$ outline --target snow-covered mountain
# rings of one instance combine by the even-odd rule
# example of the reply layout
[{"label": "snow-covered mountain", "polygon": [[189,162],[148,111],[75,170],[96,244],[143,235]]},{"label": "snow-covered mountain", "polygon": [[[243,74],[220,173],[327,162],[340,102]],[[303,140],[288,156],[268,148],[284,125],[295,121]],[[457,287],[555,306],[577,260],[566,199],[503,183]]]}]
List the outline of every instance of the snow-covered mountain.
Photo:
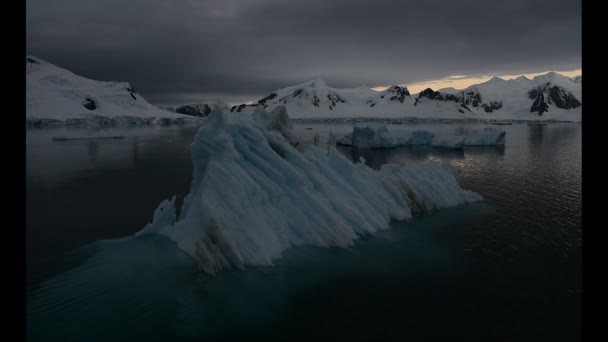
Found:
[{"label": "snow-covered mountain", "polygon": [[229,110],[229,106],[224,102],[220,100],[213,100],[209,101],[195,103],[182,105],[172,109],[176,113],[178,113],[198,117],[207,117],[213,111],[216,106],[220,108],[225,111]]},{"label": "snow-covered mountain", "polygon": [[127,82],[107,82],[88,79],[80,76],[33,56],[26,56],[26,119],[31,120],[44,119],[48,121],[74,122],[87,121],[104,122],[123,121],[127,123],[144,121],[148,123],[158,120],[165,122],[176,120],[192,120],[192,117],[174,113],[159,108],[149,103]]},{"label": "snow-covered mountain", "polygon": [[572,79],[553,72],[530,79],[523,76],[512,80],[506,80],[495,77],[486,82],[460,90],[448,88],[437,91],[428,88],[417,94],[411,94],[406,87],[392,86],[383,91],[377,91],[365,86],[355,88],[341,89],[330,87],[321,80],[316,80],[278,90],[252,104],[245,104],[231,107],[232,112],[250,113],[258,107],[271,110],[281,105],[285,105],[292,118],[351,118],[356,117],[397,118],[414,117],[421,118],[474,119],[560,120],[581,122],[582,100],[582,77]]}]

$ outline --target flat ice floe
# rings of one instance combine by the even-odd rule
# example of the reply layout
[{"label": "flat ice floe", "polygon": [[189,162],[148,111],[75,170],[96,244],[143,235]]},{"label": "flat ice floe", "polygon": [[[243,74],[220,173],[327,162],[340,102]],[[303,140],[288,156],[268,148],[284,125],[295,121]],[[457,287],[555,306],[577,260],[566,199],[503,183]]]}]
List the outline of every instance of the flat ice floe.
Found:
[{"label": "flat ice floe", "polygon": [[394,130],[389,130],[386,125],[375,123],[363,123],[354,125],[352,133],[348,133],[337,140],[337,144],[365,148],[376,148],[415,145],[429,145],[436,147],[458,149],[468,146],[473,146],[504,145],[506,134],[505,130],[490,129],[486,129],[482,131],[475,131],[460,135],[435,132],[424,130],[416,130],[399,128]]},{"label": "flat ice floe", "polygon": [[175,198],[162,202],[155,212],[153,221],[137,234],[157,233],[168,236],[183,250],[195,259],[202,270],[213,275],[224,268],[242,268],[247,265],[271,266],[284,250],[293,246],[350,247],[358,237],[389,228],[390,220],[408,220],[415,213],[482,200],[479,194],[462,189],[456,181],[456,169],[448,163],[428,162],[406,167],[397,165],[385,165],[379,170],[373,170],[362,163],[352,163],[331,146],[327,149],[311,146],[297,148],[289,132],[289,118],[284,107],[278,107],[270,113],[259,110],[252,116],[217,113],[212,115],[208,123],[200,128],[192,145],[194,172],[190,193],[184,200],[179,216],[176,217]]}]

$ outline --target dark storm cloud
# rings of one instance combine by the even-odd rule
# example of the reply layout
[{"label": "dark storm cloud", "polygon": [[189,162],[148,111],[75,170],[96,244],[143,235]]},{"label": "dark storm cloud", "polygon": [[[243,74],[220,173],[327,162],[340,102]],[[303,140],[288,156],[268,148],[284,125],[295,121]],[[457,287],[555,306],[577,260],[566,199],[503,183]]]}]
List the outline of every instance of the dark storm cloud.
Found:
[{"label": "dark storm cloud", "polygon": [[368,1],[358,0],[288,1],[266,0],[149,0],[120,1],[27,0],[27,52],[87,77],[104,80],[126,80],[134,85],[153,103],[174,103],[222,96],[235,100],[258,97],[278,88],[321,77],[332,86],[375,86],[399,83],[410,83],[456,75],[478,75],[492,73],[520,73],[581,68],[581,0],[512,0],[508,1],[460,0],[382,0]]}]

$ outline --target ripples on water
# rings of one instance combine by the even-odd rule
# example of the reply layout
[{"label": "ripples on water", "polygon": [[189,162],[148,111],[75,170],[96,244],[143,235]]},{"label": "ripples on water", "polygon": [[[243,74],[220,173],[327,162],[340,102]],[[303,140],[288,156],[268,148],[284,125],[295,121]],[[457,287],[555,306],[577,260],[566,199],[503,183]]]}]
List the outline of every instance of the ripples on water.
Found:
[{"label": "ripples on water", "polygon": [[[359,240],[355,248],[343,249],[298,248],[287,251],[276,267],[224,272],[215,278],[199,274],[191,260],[162,237],[94,242],[98,240],[127,236],[144,227],[158,203],[174,194],[187,194],[192,175],[188,149],[194,130],[144,130],[121,141],[90,141],[50,142],[53,131],[28,132],[27,157],[27,270],[28,280],[27,319],[28,340],[124,340],[145,339],[151,341],[250,338],[285,340],[336,339],[380,339],[392,337],[414,340],[538,341],[545,340],[580,341],[581,239],[581,126],[572,124],[553,124],[546,126],[513,125],[499,127],[508,131],[506,148],[471,147],[459,152],[421,147],[400,148],[362,153],[372,168],[385,163],[410,164],[430,159],[449,161],[462,169],[459,179],[463,187],[481,193],[487,201],[424,214],[409,222],[395,223],[392,230]],[[322,141],[329,131],[346,132],[349,126],[301,124],[295,130],[309,143],[318,131]],[[347,156],[357,160],[360,154],[341,148]],[[444,129],[465,130],[476,127],[455,125]]]}]

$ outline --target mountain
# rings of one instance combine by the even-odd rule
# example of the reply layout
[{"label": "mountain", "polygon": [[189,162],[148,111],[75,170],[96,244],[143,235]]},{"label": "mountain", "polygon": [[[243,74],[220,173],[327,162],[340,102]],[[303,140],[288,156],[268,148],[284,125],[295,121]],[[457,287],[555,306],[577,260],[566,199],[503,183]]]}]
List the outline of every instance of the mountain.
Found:
[{"label": "mountain", "polygon": [[213,100],[209,101],[190,104],[179,106],[172,110],[176,113],[198,117],[206,117],[214,110],[215,106],[217,106],[225,111],[229,110],[229,106],[221,100]]},{"label": "mountain", "polygon": [[[447,99],[470,106],[474,109],[480,108],[487,114],[497,114],[502,117],[510,115],[516,119],[542,117],[553,119],[572,121],[580,121],[582,102],[581,83],[554,72],[550,72],[530,79],[523,76],[510,80],[506,80],[495,77],[483,83],[471,86],[460,91],[451,93],[456,98]],[[422,91],[421,96],[425,97]]]},{"label": "mountain", "polygon": [[500,119],[581,121],[582,102],[581,77],[572,79],[553,72],[548,73],[529,79],[524,76],[510,80],[495,77],[487,81],[461,90],[450,88],[435,90],[428,88],[417,94],[411,94],[406,87],[395,85],[379,92],[365,86],[354,88],[340,89],[331,87],[319,79],[278,90],[252,104],[243,104],[231,107],[232,112],[252,113],[257,107],[272,109],[284,104],[292,118],[351,118],[355,117],[402,118],[409,117],[442,119]]},{"label": "mountain", "polygon": [[164,123],[174,121],[193,120],[189,116],[173,113],[159,108],[149,103],[127,82],[107,82],[88,79],[80,76],[33,56],[26,56],[26,119],[30,121],[45,122],[87,122],[108,123],[120,121],[128,124],[135,123],[150,123],[154,120],[160,120]]}]

